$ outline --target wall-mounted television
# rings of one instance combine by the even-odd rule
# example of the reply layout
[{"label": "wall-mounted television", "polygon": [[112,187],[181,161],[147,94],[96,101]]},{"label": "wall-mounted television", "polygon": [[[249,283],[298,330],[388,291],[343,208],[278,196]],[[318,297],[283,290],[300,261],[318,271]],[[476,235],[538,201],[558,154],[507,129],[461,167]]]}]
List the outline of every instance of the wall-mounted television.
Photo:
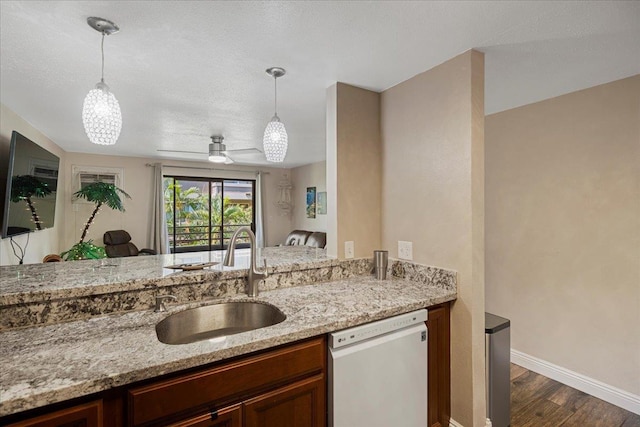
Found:
[{"label": "wall-mounted television", "polygon": [[53,227],[55,214],[57,189],[60,160],[57,156],[17,132],[13,131],[11,140],[6,179],[1,233],[3,238]]}]

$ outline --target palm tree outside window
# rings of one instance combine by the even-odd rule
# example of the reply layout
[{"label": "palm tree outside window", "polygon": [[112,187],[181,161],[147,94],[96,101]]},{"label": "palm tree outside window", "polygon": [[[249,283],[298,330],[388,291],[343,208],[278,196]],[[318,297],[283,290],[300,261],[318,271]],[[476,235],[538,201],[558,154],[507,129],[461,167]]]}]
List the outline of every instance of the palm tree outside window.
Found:
[{"label": "palm tree outside window", "polygon": [[[216,178],[203,178],[172,176],[164,176],[165,209],[171,253],[226,249],[233,232],[241,226],[249,226],[255,233],[255,180],[236,180]],[[248,247],[248,240],[238,240],[238,247]]]}]

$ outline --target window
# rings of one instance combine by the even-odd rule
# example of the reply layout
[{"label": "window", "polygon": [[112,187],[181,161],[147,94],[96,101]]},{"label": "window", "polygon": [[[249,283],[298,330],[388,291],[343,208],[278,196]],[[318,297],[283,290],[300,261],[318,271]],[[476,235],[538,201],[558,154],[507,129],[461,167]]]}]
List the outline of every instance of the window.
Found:
[{"label": "window", "polygon": [[[104,182],[115,185],[120,188],[123,188],[124,174],[124,169],[120,168],[83,166],[72,165],[73,187],[73,192],[77,191],[94,182]],[[74,203],[91,203],[82,198],[74,199]]]},{"label": "window", "polygon": [[[232,180],[228,179],[164,176],[165,198],[165,211],[167,222],[171,253],[222,249],[226,249],[234,232],[241,226],[249,226],[255,233],[255,180]],[[243,236],[237,240],[237,247],[248,247],[248,238]]]},{"label": "window", "polygon": [[114,174],[108,174],[86,173],[80,173],[79,175],[80,187],[81,189],[92,183],[101,182],[116,185],[117,176]]}]

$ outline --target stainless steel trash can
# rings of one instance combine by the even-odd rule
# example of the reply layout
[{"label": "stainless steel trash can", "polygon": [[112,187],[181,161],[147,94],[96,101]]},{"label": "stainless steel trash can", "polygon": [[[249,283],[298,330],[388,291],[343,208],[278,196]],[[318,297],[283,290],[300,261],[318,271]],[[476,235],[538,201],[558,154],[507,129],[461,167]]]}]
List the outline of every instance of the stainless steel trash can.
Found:
[{"label": "stainless steel trash can", "polygon": [[485,341],[487,417],[492,421],[492,427],[510,427],[510,320],[490,313],[485,313]]}]

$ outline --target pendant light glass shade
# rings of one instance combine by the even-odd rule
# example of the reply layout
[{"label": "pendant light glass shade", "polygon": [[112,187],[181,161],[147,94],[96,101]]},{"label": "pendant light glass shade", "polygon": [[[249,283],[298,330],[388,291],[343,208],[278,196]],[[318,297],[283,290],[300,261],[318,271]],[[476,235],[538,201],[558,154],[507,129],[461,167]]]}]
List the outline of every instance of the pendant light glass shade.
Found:
[{"label": "pendant light glass shade", "polygon": [[286,72],[283,68],[277,67],[273,67],[266,70],[268,74],[274,77],[274,105],[275,113],[271,120],[267,125],[264,132],[263,141],[263,148],[267,161],[277,163],[282,163],[286,156],[288,145],[288,136],[284,125],[280,120],[277,114],[277,78],[283,76]]},{"label": "pendant light glass shade", "polygon": [[279,119],[277,115],[275,115],[267,125],[264,133],[263,142],[263,148],[267,161],[279,163],[284,161],[287,152],[288,144],[288,136],[284,124]]},{"label": "pendant light glass shade", "polygon": [[121,132],[122,122],[121,110],[118,102],[105,83],[101,81],[86,95],[83,105],[82,117],[85,131],[90,141],[95,144],[104,145],[114,145],[117,141]]},{"label": "pendant light glass shade", "polygon": [[94,17],[89,17],[87,20],[88,25],[102,34],[101,48],[102,66],[102,73],[100,82],[96,84],[95,88],[89,91],[84,100],[82,114],[82,118],[85,131],[90,141],[95,144],[104,145],[113,145],[118,141],[122,126],[122,117],[119,103],[104,81],[104,37],[119,32],[119,27],[111,21],[102,18]]}]

